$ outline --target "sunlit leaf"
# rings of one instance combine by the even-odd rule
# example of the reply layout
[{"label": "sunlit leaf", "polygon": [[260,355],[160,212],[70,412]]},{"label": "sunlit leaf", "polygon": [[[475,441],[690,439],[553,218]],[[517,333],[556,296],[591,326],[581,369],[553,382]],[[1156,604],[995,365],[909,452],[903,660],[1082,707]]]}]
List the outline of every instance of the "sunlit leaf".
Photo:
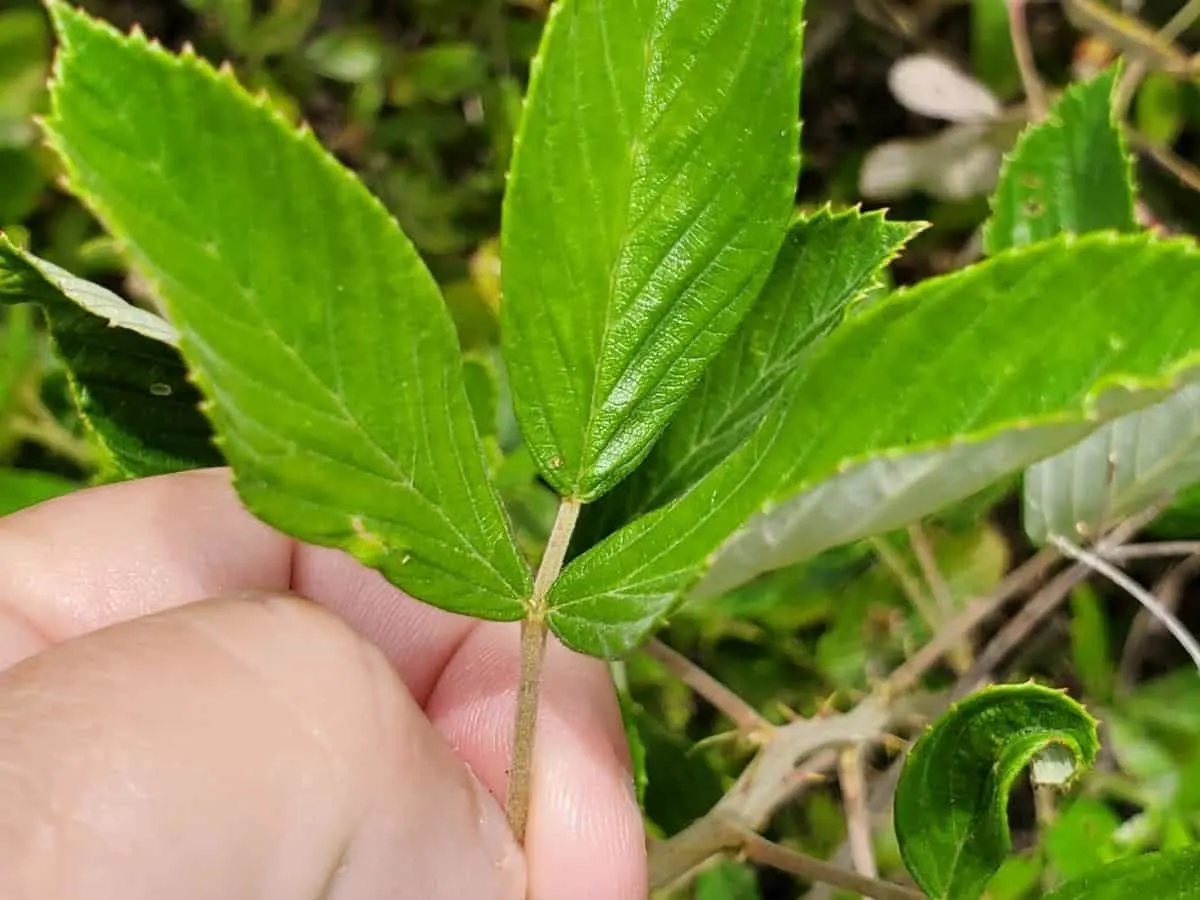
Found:
[{"label": "sunlit leaf", "polygon": [[60,40],[48,134],[67,168],[71,187],[88,203],[161,297],[230,464],[242,499],[257,516],[298,538],[346,550],[416,597],[456,611],[497,618],[521,617],[531,580],[487,471],[463,380],[456,332],[432,277],[386,210],[307,133],[297,133],[265,103],[256,102],[227,74],[219,74],[190,53],[174,57],[137,35],[128,38],[57,1],[50,6]]},{"label": "sunlit leaf", "polygon": [[1006,161],[992,202],[993,214],[984,228],[985,251],[992,254],[1066,233],[1077,234],[1106,229],[1128,232],[1135,231],[1131,161],[1113,114],[1111,98],[1118,70],[1115,66],[1091,81],[1071,86],[1055,104],[1045,120],[1027,129]]},{"label": "sunlit leaf", "polygon": [[687,398],[647,458],[634,473],[597,504],[585,510],[581,529],[597,539],[642,513],[663,505],[710,471],[747,438],[779,400],[789,377],[801,364],[808,349],[834,327],[857,300],[878,284],[880,272],[924,225],[886,220],[881,213],[862,214],[856,210],[835,213],[826,208],[793,223],[769,279],[738,331],[705,372],[694,392]]},{"label": "sunlit leaf", "polygon": [[526,439],[544,477],[562,494],[592,500],[611,488],[644,457],[688,392],[737,326],[767,277],[791,216],[798,163],[798,111],[801,55],[801,0],[682,0],[669,5],[643,0],[563,0],[553,6],[533,73],[504,204],[502,338],[516,409]]},{"label": "sunlit leaf", "polygon": [[[569,565],[550,594],[551,624],[568,643],[596,654],[619,653],[642,638],[707,571],[694,595],[710,596],[839,544],[903,525],[981,489],[998,478],[1075,443],[1104,421],[1156,401],[1194,370],[1200,345],[1200,309],[1192,300],[1200,288],[1200,254],[1190,241],[1154,242],[1146,238],[1101,236],[1039,244],[895,294],[845,322],[815,348],[788,383],[788,399],[747,441],[685,494],[613,534]],[[1037,321],[1042,340],[1030,342],[1029,323]]]}]

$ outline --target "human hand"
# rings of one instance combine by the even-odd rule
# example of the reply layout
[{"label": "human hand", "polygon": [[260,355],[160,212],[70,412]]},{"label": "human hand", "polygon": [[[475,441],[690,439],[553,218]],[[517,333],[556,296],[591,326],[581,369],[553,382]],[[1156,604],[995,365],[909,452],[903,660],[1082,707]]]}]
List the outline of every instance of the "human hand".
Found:
[{"label": "human hand", "polygon": [[604,665],[550,643],[544,675],[527,854],[515,845],[496,797],[504,797],[518,661],[517,626],[459,618],[404,597],[377,575],[337,552],[294,543],[243,511],[223,470],[208,470],[88,490],[0,520],[0,896],[9,900],[150,900],[355,900],[366,898],[559,900],[639,900],[646,896],[643,826],[632,792],[618,710]]}]

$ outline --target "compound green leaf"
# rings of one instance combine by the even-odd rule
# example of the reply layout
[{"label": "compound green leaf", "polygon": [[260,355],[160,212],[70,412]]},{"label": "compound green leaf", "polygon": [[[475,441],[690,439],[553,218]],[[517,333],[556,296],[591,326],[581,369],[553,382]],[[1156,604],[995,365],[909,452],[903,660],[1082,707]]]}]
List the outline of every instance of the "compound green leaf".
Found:
[{"label": "compound green leaf", "polygon": [[1127,900],[1139,897],[1151,897],[1155,900],[1193,900],[1200,892],[1200,847],[1193,846],[1186,849],[1148,854],[1111,863],[1083,877],[1067,882],[1057,889],[1045,895],[1044,900]]},{"label": "compound green leaf", "polygon": [[744,442],[778,401],[788,380],[812,344],[831,330],[853,303],[877,286],[881,271],[925,225],[918,223],[888,222],[881,213],[861,214],[857,209],[835,213],[826,208],[796,221],[791,227],[766,285],[739,329],[706,370],[697,387],[679,409],[645,461],[611,493],[584,511],[583,532],[599,538],[646,511],[659,507],[696,482]]},{"label": "compound green leaf", "polygon": [[180,334],[180,348],[208,402],[206,407],[245,504],[266,522],[303,540],[346,550],[413,595],[449,609],[498,619],[521,617],[531,582],[486,469],[463,380],[455,330],[432,277],[387,211],[306,132],[295,132],[264,102],[254,102],[228,73],[217,73],[191,53],[173,57],[138,34],[127,37],[55,0],[49,4],[60,41],[47,131],[77,193],[89,204],[151,282]]},{"label": "compound green leaf", "polygon": [[1032,762],[1034,783],[1063,786],[1094,761],[1099,748],[1095,721],[1081,706],[1061,692],[1028,684],[993,687],[967,698],[934,722],[909,753],[897,786],[894,808],[894,824],[901,855],[912,878],[934,900],[977,900],[1012,849],[1007,816],[1008,795],[1018,774]]},{"label": "compound green leaf", "polygon": [[1052,241],[1009,252],[971,268],[897,292],[847,320],[814,348],[789,380],[785,398],[743,445],[681,496],[616,532],[568,565],[548,596],[551,625],[568,644],[595,655],[619,655],[645,637],[684,595],[714,596],[770,570],[787,566],[833,546],[903,526],[1078,441],[1105,421],[1154,403],[1192,376],[1200,358],[1200,251],[1189,241],[1155,242],[1144,236],[1101,235]]},{"label": "compound green leaf", "polygon": [[222,464],[222,456],[212,442],[212,428],[199,410],[200,394],[190,382],[177,346],[178,335],[173,327],[157,315],[132,305],[111,292],[21,250],[0,235],[0,304],[36,303],[44,309],[56,351],[65,362],[75,403],[85,422],[120,473],[128,477],[141,477]]},{"label": "compound green leaf", "polygon": [[532,76],[504,208],[502,231],[502,340],[519,422],[543,476],[561,493],[591,501],[612,487],[642,459],[705,368],[736,328],[769,273],[791,216],[798,163],[798,111],[801,55],[801,0],[563,0],[553,6]]},{"label": "compound green leaf", "polygon": [[992,202],[993,213],[984,230],[984,247],[989,254],[1051,238],[1060,233],[1078,234],[1107,229],[1125,232],[1136,231],[1132,163],[1113,113],[1112,96],[1118,68],[1114,66],[1090,81],[1071,86],[1051,109],[1046,120],[1025,130],[1004,166]]}]

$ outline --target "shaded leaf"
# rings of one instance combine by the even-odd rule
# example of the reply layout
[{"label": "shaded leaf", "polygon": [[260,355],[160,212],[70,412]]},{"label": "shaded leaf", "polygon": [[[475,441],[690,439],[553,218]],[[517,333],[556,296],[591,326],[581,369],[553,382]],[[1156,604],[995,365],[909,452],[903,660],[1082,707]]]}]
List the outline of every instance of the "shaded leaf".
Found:
[{"label": "shaded leaf", "polygon": [[810,345],[832,330],[852,304],[877,285],[880,272],[924,225],[917,223],[888,222],[881,213],[862,214],[855,209],[837,213],[825,208],[792,224],[770,277],[740,328],[707,369],[695,391],[687,398],[645,461],[609,495],[585,511],[581,531],[598,538],[647,511],[665,504],[707,473],[744,442],[781,397],[788,378],[797,369]]},{"label": "shaded leaf", "polygon": [[983,229],[985,250],[989,254],[1051,238],[1061,233],[1079,234],[1106,229],[1128,232],[1136,231],[1131,161],[1113,116],[1112,97],[1118,69],[1113,67],[1088,82],[1072,85],[1054,105],[1045,120],[1025,130],[1004,166],[992,203],[993,214]]},{"label": "shaded leaf", "polygon": [[141,477],[222,464],[222,456],[212,442],[211,427],[199,410],[200,394],[190,382],[178,351],[176,330],[157,315],[134,306],[100,286],[74,276],[48,262],[21,251],[0,234],[0,303],[36,303],[44,309],[57,352],[66,363],[76,407],[118,471],[129,477]]},{"label": "shaded leaf", "polygon": [[1078,797],[1045,830],[1044,845],[1047,857],[1063,879],[1074,879],[1103,866],[1117,854],[1112,840],[1122,821],[1105,802],[1089,797]]},{"label": "shaded leaf", "polygon": [[[1156,401],[1195,366],[1200,308],[1191,300],[1200,289],[1200,253],[1189,241],[1153,242],[1146,238],[1105,235],[1043,243],[896,293],[849,320],[813,349],[788,384],[787,399],[744,444],[682,496],[618,531],[567,566],[549,595],[551,627],[570,645],[596,654],[619,653],[641,639],[707,570],[694,595],[710,596],[839,544],[909,523],[1083,437],[1100,422]],[[1042,341],[1029,340],[1029,322],[1037,321]],[[1112,334],[1127,337],[1114,347]]]},{"label": "shaded leaf", "polygon": [[300,539],[346,550],[416,597],[450,609],[486,617],[518,618],[531,581],[487,472],[463,381],[456,333],[432,277],[386,210],[307,133],[297,133],[264,103],[256,103],[232,80],[190,54],[174,57],[137,35],[128,38],[57,1],[50,6],[61,44],[52,91],[51,143],[65,162],[73,188],[128,247],[131,258],[156,289],[180,335],[180,346],[200,386],[242,499],[260,518]]},{"label": "shaded leaf", "polygon": [[521,428],[543,475],[560,493],[590,500],[604,493],[636,466],[746,312],[767,276],[791,215],[798,162],[798,110],[801,54],[801,0],[686,0],[666,5],[648,0],[563,0],[552,7],[532,77],[505,200],[502,230],[503,345]]},{"label": "shaded leaf", "polygon": [[1089,699],[1106,700],[1111,696],[1115,681],[1115,668],[1112,660],[1107,615],[1100,598],[1088,584],[1081,584],[1073,590],[1070,597],[1071,611],[1070,629],[1072,658],[1075,672],[1079,678]]},{"label": "shaded leaf", "polygon": [[1044,896],[1044,900],[1128,900],[1132,897],[1152,897],[1156,900],[1195,900],[1200,882],[1200,846],[1182,850],[1149,854],[1112,863],[1086,876],[1069,882]]},{"label": "shaded leaf", "polygon": [[1083,707],[1062,693],[1031,684],[993,687],[966,699],[935,721],[910,751],[897,786],[894,815],[897,838],[906,867],[920,887],[934,900],[976,900],[1012,849],[1007,816],[1008,795],[1018,774],[1032,762],[1035,781],[1062,786],[1093,762],[1099,748],[1095,722]]}]

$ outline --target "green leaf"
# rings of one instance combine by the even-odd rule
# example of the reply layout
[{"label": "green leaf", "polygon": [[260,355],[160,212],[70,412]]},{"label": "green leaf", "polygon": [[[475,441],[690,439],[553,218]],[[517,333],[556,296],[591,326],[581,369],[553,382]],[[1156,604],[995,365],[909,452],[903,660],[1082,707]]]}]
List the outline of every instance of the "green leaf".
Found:
[{"label": "green leaf", "polygon": [[0,234],[0,304],[36,303],[44,309],[57,352],[66,364],[77,409],[119,472],[129,477],[141,477],[222,464],[222,456],[213,444],[211,428],[199,410],[200,394],[190,382],[178,351],[176,330],[157,315],[134,306],[109,291],[20,250]]},{"label": "green leaf", "polygon": [[759,889],[757,871],[750,864],[727,859],[723,859],[704,869],[696,878],[693,897],[697,900],[761,900],[762,895]]},{"label": "green leaf", "polygon": [[[610,536],[567,566],[548,596],[551,625],[566,642],[587,653],[619,654],[642,639],[706,571],[693,596],[711,596],[836,545],[912,522],[1082,438],[1100,423],[1157,400],[1195,366],[1200,332],[1200,253],[1190,241],[1155,242],[1143,236],[1104,235],[1044,242],[899,292],[852,317],[814,348],[788,383],[787,401],[762,423],[750,439],[682,496]],[[1037,322],[1037,340],[1030,340],[1030,322]]]},{"label": "green leaf", "polygon": [[180,346],[200,388],[244,502],[260,518],[300,539],[348,551],[415,596],[448,609],[493,618],[519,618],[530,589],[529,569],[517,551],[497,495],[489,481],[464,384],[455,330],[429,271],[383,207],[306,132],[295,133],[265,102],[256,103],[225,73],[219,74],[193,55],[172,56],[136,34],[128,38],[57,1],[50,4],[60,42],[48,132],[77,192],[128,248],[132,260],[154,285],[180,335]]},{"label": "green leaf", "polygon": [[[36,358],[37,348],[35,327],[31,311],[24,307],[14,306],[0,309],[0,432],[7,416],[18,399],[18,390],[28,376]],[[0,269],[0,306],[3,306],[5,277]],[[0,248],[3,248],[3,239],[0,235]],[[0,436],[0,447],[4,440]]]},{"label": "green leaf", "polygon": [[1113,859],[1117,852],[1112,838],[1122,822],[1110,806],[1100,800],[1088,797],[1078,797],[1045,829],[1044,846],[1048,858],[1063,880],[1075,879],[1101,867]]},{"label": "green leaf", "polygon": [[78,483],[50,474],[32,470],[0,468],[0,516],[8,515],[19,510],[68,493],[80,487]]},{"label": "green leaf", "polygon": [[1023,501],[1025,530],[1032,540],[1041,544],[1052,534],[1093,538],[1107,525],[1142,509],[1165,496],[1200,480],[1200,385],[1188,385],[1156,405],[1110,422],[1068,451],[1034,465],[1026,473]]},{"label": "green leaf", "polygon": [[1195,900],[1200,882],[1200,847],[1195,846],[1182,850],[1149,854],[1112,863],[1086,876],[1069,882],[1044,896],[1044,900],[1127,900],[1134,897],[1151,897],[1155,900]]},{"label": "green leaf", "polygon": [[1113,116],[1112,95],[1119,68],[1115,66],[1088,82],[1072,85],[1055,104],[1044,121],[1025,130],[1005,163],[992,202],[993,215],[984,228],[984,248],[991,256],[1007,248],[1034,243],[1064,233],[1080,234],[1105,228],[1129,233],[1136,230],[1132,165],[1118,125]]},{"label": "green leaf", "polygon": [[1008,795],[1019,772],[1032,763],[1035,782],[1063,786],[1093,762],[1099,747],[1095,722],[1084,708],[1061,692],[1030,684],[993,687],[966,699],[938,719],[915,744],[906,761],[896,790],[894,823],[902,857],[915,882],[934,900],[976,900],[1012,849],[1007,816]]},{"label": "green leaf", "polygon": [[798,111],[801,55],[801,0],[563,0],[551,8],[517,140],[502,222],[503,344],[521,428],[545,478],[562,494],[589,501],[604,493],[635,467],[747,311],[770,271],[791,215],[798,164]]},{"label": "green leaf", "polygon": [[593,508],[585,509],[583,529],[598,537],[677,496],[711,470],[744,442],[779,400],[789,377],[801,364],[807,349],[840,321],[848,308],[877,286],[880,273],[909,240],[926,227],[921,223],[888,222],[881,213],[862,214],[855,209],[837,213],[826,207],[793,223],[765,287],[738,331],[708,367],[696,389],[683,404],[647,458],[635,472]]},{"label": "green leaf", "polygon": [[[1134,195],[1129,158],[1110,106],[1118,68],[1114,67],[1092,81],[1072,87],[1055,106],[1048,120],[1027,132],[1003,174],[987,236],[990,251],[1064,231],[1135,230]],[[1075,447],[1033,466],[1025,476],[1024,525],[1033,542],[1044,542],[1052,534],[1093,537],[1109,523],[1143,508],[1163,495],[1200,479],[1200,462],[1195,452],[1200,442],[1200,417],[1195,410],[1200,391],[1191,385],[1160,404],[1108,424]]]}]

